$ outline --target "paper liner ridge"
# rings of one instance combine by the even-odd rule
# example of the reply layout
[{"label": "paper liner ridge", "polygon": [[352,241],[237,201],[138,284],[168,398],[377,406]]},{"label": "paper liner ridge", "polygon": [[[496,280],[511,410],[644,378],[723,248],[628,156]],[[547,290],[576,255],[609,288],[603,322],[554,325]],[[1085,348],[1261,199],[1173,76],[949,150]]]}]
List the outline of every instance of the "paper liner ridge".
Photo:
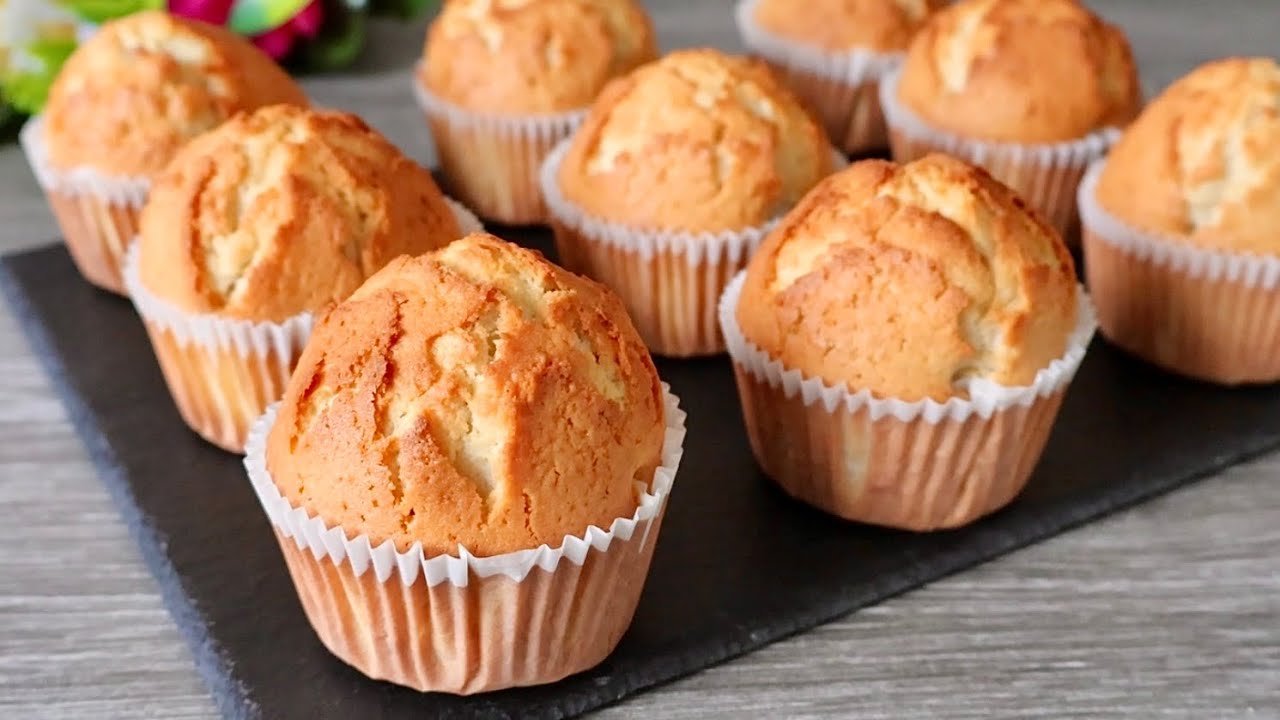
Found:
[{"label": "paper liner ridge", "polygon": [[54,168],[50,161],[45,148],[43,134],[43,118],[37,114],[23,126],[19,134],[19,140],[33,172],[43,189],[71,196],[92,195],[106,200],[112,204],[138,208],[144,206],[150,187],[150,180],[144,177],[124,176],[114,176],[87,166],[79,166],[67,169]]},{"label": "paper liner ridge", "polygon": [[1195,246],[1178,237],[1134,228],[1105,210],[1096,199],[1096,188],[1106,160],[1101,158],[1092,164],[1078,190],[1078,202],[1082,223],[1093,231],[1099,239],[1131,255],[1157,266],[1164,266],[1193,278],[1202,278],[1211,282],[1222,281],[1240,283],[1246,287],[1270,290],[1280,286],[1280,257],[1208,249]]},{"label": "paper liner ridge", "polygon": [[328,556],[336,566],[347,560],[358,578],[372,566],[378,582],[385,582],[395,572],[406,587],[414,584],[420,571],[430,587],[446,581],[458,587],[466,587],[471,571],[481,578],[501,574],[519,582],[536,567],[552,572],[562,560],[581,567],[592,549],[604,552],[614,539],[629,540],[639,529],[642,541],[647,539],[655,518],[666,502],[682,457],[686,414],[679,406],[679,400],[663,382],[666,426],[660,464],[649,487],[636,483],[640,500],[634,515],[615,519],[607,530],[592,525],[581,536],[567,535],[559,547],[546,546],[487,557],[475,557],[462,546],[458,547],[456,556],[447,554],[428,557],[418,542],[405,552],[398,552],[390,539],[374,548],[367,534],[349,538],[340,526],[329,527],[321,517],[308,515],[305,508],[293,506],[279,491],[265,466],[265,444],[278,409],[278,403],[271,405],[252,427],[246,444],[245,467],[258,498],[271,521],[285,536],[293,538],[299,549],[310,549],[317,562]]},{"label": "paper liner ridge", "polygon": [[996,412],[1016,405],[1029,406],[1039,398],[1049,396],[1065,387],[1073,377],[1083,358],[1097,326],[1095,313],[1091,301],[1082,286],[1078,290],[1078,319],[1063,355],[1038,372],[1031,385],[1020,387],[1005,386],[980,378],[969,381],[965,387],[969,394],[968,398],[954,397],[942,402],[927,398],[917,401],[875,397],[869,390],[851,392],[845,388],[827,385],[820,377],[806,377],[799,369],[788,369],[778,360],[745,338],[737,322],[736,309],[746,275],[742,270],[729,284],[720,300],[719,315],[730,356],[755,377],[775,387],[782,387],[787,398],[800,393],[806,406],[820,401],[827,412],[832,413],[842,405],[851,413],[866,406],[873,421],[890,415],[905,423],[922,417],[928,423],[938,423],[944,420],[962,421],[973,415],[988,419]]}]

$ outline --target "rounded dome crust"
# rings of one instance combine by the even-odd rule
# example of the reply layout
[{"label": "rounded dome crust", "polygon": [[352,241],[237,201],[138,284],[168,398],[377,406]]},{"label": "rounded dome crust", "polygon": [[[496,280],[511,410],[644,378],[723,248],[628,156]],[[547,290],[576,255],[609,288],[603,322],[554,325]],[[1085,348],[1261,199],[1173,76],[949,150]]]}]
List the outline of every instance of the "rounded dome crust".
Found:
[{"label": "rounded dome crust", "polygon": [[736,316],[745,337],[784,364],[832,385],[910,401],[929,398],[941,401],[964,393],[959,381],[979,377],[1010,387],[1030,384],[1038,371],[1063,354],[1077,320],[1077,288],[1072,260],[1059,236],[1012,192],[979,169],[944,155],[931,155],[906,165],[877,160],[862,161],[822,181],[773,231],[749,264]]},{"label": "rounded dome crust", "polygon": [[1280,94],[1280,66],[1271,58],[1230,58],[1204,64],[1171,85],[1146,107],[1110,152],[1096,188],[1097,201],[1112,214],[1142,229],[1180,236],[1187,241],[1210,249],[1280,255]]},{"label": "rounded dome crust", "polygon": [[472,111],[500,114],[537,114],[579,110],[589,105],[608,81],[657,56],[656,41],[651,20],[635,0],[449,0],[428,30],[418,80],[424,88],[446,101]]},{"label": "rounded dome crust", "polygon": [[[43,114],[45,143],[51,163],[58,167],[88,166],[109,175],[154,177],[186,141],[217,126],[236,113],[278,103],[306,105],[308,100],[299,86],[276,63],[246,40],[226,29],[150,10],[107,22],[67,60],[51,87]],[[91,118],[92,131],[86,131],[85,122]]]},{"label": "rounded dome crust", "polygon": [[592,108],[585,123],[575,135],[559,169],[558,181],[565,198],[593,216],[637,227],[702,232],[737,230],[762,224],[785,211],[832,169],[832,152],[824,131],[762,63],[706,49],[676,51],[611,83]]},{"label": "rounded dome crust", "polygon": [[925,122],[941,130],[980,140],[1033,143],[1075,140],[1105,127],[1125,125],[1138,111],[1142,96],[1136,66],[1126,37],[1119,28],[1108,24],[1075,0],[963,0],[932,15],[911,43],[897,89],[899,100]]},{"label": "rounded dome crust", "polygon": [[560,543],[567,534],[581,535],[591,524],[607,529],[615,518],[631,516],[638,504],[637,482],[648,485],[659,462],[665,429],[661,386],[654,365],[619,301],[608,289],[553,265],[538,254],[484,234],[472,234],[433,254],[394,260],[319,323],[290,382],[267,442],[267,464],[275,483],[289,500],[352,534],[368,534],[376,545],[390,538],[403,551],[420,541],[428,555],[454,553],[460,544],[479,557]]},{"label": "rounded dome crust", "polygon": [[859,49],[880,52],[896,52],[905,50],[915,33],[930,14],[945,5],[950,0],[804,0],[760,0],[753,15],[760,28],[783,38],[817,47],[832,53]]},{"label": "rounded dome crust", "polygon": [[233,318],[279,321],[304,311],[316,312],[344,298],[391,259],[403,254],[419,254],[442,246],[462,235],[457,220],[429,173],[354,115],[278,105],[239,115],[184,147],[154,185],[140,220],[140,280],[149,291],[189,312],[210,312]]}]

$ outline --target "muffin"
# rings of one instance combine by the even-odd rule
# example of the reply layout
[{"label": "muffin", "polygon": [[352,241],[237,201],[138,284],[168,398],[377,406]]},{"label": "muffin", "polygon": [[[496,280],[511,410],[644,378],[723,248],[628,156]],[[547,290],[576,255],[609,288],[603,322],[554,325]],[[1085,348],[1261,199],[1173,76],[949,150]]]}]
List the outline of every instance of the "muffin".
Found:
[{"label": "muffin", "polygon": [[254,429],[245,466],[274,527],[305,612],[321,640],[334,654],[367,675],[422,690],[464,694],[550,682],[596,665],[610,653],[631,621],[644,581],[681,451],[683,419],[617,298],[604,287],[560,269],[537,254],[490,236],[476,233],[423,257],[395,259],[319,322],[278,407],[268,411]]},{"label": "muffin", "polygon": [[1089,302],[1076,283],[1073,262],[1058,234],[1012,192],[979,169],[946,155],[932,155],[904,165],[878,160],[863,161],[823,181],[773,230],[746,270],[727,288],[720,310],[753,451],[764,471],[791,495],[835,515],[862,522],[919,531],[960,526],[1005,506],[1021,491],[1040,456],[1068,384],[1081,361],[1094,328]]},{"label": "muffin", "polygon": [[249,425],[280,395],[312,326],[312,315],[345,298],[391,259],[403,254],[419,254],[442,246],[479,225],[467,212],[450,206],[427,172],[353,115],[279,104],[238,116],[182,148],[157,180],[141,215],[141,233],[125,269],[126,286],[147,329],[166,380],[183,419],[204,438],[230,451],[241,451]]},{"label": "muffin", "polygon": [[277,103],[307,104],[302,90],[273,61],[246,40],[225,29],[157,12],[143,12],[106,23],[70,56],[52,86],[43,112],[26,124],[21,137],[29,159],[81,275],[94,284],[115,293],[123,293],[121,270],[126,249],[138,230],[138,215],[154,179],[186,141],[215,127],[235,113]]},{"label": "muffin", "polygon": [[899,65],[912,38],[930,14],[950,0],[739,0],[734,11],[740,36],[751,52],[766,61],[785,81],[799,99],[821,119],[832,142],[849,154],[864,154],[888,147],[888,139],[878,93],[881,77]]},{"label": "muffin", "polygon": [[635,0],[449,0],[428,29],[423,56],[416,73],[415,91],[435,144],[446,189],[488,220],[516,224],[544,223],[546,212],[538,188],[537,169],[548,151],[580,124],[587,109],[607,82],[656,57],[655,37],[649,17]]},{"label": "muffin", "polygon": [[939,150],[984,167],[997,179],[1014,189],[1045,215],[1055,228],[1073,242],[1078,233],[1075,203],[1076,188],[1090,162],[1104,155],[1122,127],[1136,114],[1140,104],[1140,88],[1135,64],[1125,35],[1073,0],[964,0],[934,14],[912,41],[903,65],[881,85],[881,98],[888,125],[894,159],[902,163]]},{"label": "muffin", "polygon": [[561,262],[571,269],[602,281],[618,291],[647,345],[656,353],[672,356],[706,355],[724,350],[715,316],[715,303],[728,280],[740,270],[771,224],[832,169],[836,160],[822,129],[762,63],[703,49],[674,52],[610,84],[592,108],[582,127],[552,152],[542,170],[542,181]]},{"label": "muffin", "polygon": [[1153,363],[1188,376],[1226,384],[1280,381],[1280,154],[1280,66],[1270,58],[1233,58],[1205,64],[1171,85],[1143,111],[1104,160],[1094,164],[1080,190],[1086,274],[1097,303],[1101,331],[1113,343]]}]

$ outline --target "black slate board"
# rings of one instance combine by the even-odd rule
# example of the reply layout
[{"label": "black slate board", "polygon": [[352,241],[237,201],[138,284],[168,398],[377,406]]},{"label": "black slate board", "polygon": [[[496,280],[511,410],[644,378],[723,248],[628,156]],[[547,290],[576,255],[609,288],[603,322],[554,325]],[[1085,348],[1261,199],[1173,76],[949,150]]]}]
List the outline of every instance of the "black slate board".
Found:
[{"label": "black slate board", "polygon": [[[553,685],[467,698],[421,694],[366,679],[325,653],[301,612],[273,536],[235,457],[206,445],[184,427],[173,408],[139,322],[126,301],[93,289],[80,280],[63,249],[56,247],[3,258],[0,283],[60,392],[93,460],[132,530],[207,683],[227,717],[302,718],[569,717],[711,665],[1116,510],[1280,445],[1280,387],[1225,390],[1172,377],[1148,368],[1096,340],[1068,396],[1045,455],[1026,492],[1005,511],[965,529],[923,536],[843,523],[789,500],[759,473],[748,451],[727,359],[658,363],[690,414],[687,449],[637,617],[616,652],[603,666]],[[500,233],[545,248],[545,234]]]}]

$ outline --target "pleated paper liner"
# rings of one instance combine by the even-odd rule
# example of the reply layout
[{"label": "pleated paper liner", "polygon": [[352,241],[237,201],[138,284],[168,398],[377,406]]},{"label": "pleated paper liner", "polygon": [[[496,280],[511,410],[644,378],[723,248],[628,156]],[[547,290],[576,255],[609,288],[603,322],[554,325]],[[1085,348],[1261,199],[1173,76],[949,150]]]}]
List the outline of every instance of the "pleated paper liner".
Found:
[{"label": "pleated paper liner", "polygon": [[[182,418],[193,430],[212,443],[234,454],[242,452],[249,428],[269,404],[282,397],[287,381],[310,335],[313,324],[312,313],[301,313],[279,322],[232,319],[209,313],[190,313],[153,294],[142,283],[138,273],[138,244],[133,243],[126,255],[124,279],[128,293],[144,323],[164,377]],[[483,229],[479,220],[460,204],[448,199],[464,234]]]},{"label": "pleated paper liner", "polygon": [[450,193],[485,219],[508,224],[534,224],[546,222],[547,213],[539,187],[539,169],[545,157],[559,142],[570,135],[586,117],[587,109],[544,115],[501,115],[469,111],[435,96],[422,86],[420,65],[413,80],[414,93],[432,135],[445,185]]},{"label": "pleated paper liner", "polygon": [[879,97],[880,78],[902,62],[903,53],[880,53],[863,50],[832,52],[775,35],[760,27],[754,17],[760,0],[740,0],[735,7],[735,19],[739,33],[748,49],[771,66],[803,103],[813,111],[822,122],[832,143],[847,153],[860,154],[888,147],[888,138]]},{"label": "pleated paper liner", "polygon": [[1227,384],[1275,382],[1280,379],[1280,257],[1202,249],[1178,238],[1136,229],[1110,214],[1097,201],[1095,191],[1105,160],[1092,165],[1079,191],[1087,280],[1095,300],[1102,333],[1115,344],[1159,366],[1187,376]]},{"label": "pleated paper liner", "polygon": [[43,119],[37,115],[29,120],[20,132],[20,141],[28,161],[44,193],[77,268],[86,280],[110,292],[125,294],[122,271],[127,247],[138,232],[138,216],[149,192],[150,182],[146,178],[108,175],[89,167],[55,168],[50,162],[44,145]]},{"label": "pleated paper liner", "polygon": [[591,526],[580,536],[566,536],[562,544],[480,558],[459,547],[456,555],[427,556],[418,542],[402,553],[388,540],[375,548],[367,535],[353,537],[284,499],[269,475],[264,456],[266,439],[276,414],[273,405],[255,425],[250,435],[245,463],[251,482],[273,526],[305,612],[320,639],[331,652],[366,675],[421,690],[465,694],[552,682],[597,665],[612,652],[633,618],[683,451],[685,413],[664,383],[666,433],[660,464],[649,486],[637,482],[638,507],[632,516],[615,519],[607,529]]},{"label": "pleated paper liner", "polygon": [[1042,214],[1070,245],[1078,245],[1079,227],[1076,204],[1077,189],[1090,163],[1104,156],[1120,135],[1118,128],[1104,128],[1076,140],[1052,143],[1021,143],[986,141],[961,137],[930,126],[898,100],[897,91],[900,68],[888,73],[881,84],[880,97],[888,128],[893,158],[900,162],[907,162],[934,152],[949,154],[984,168],[996,179],[1009,186]]},{"label": "pleated paper liner", "polygon": [[969,381],[967,398],[957,397],[941,403],[930,399],[911,402],[825,385],[820,378],[805,378],[799,370],[788,368],[743,337],[735,315],[745,273],[732,280],[720,302],[719,313],[733,363],[750,443],[761,468],[790,495],[840,517],[861,522],[918,531],[959,527],[1005,506],[1022,490],[1041,454],[1066,390],[1083,358],[1096,325],[1088,296],[1079,289],[1079,319],[1064,354],[1038,373],[1031,386],[1011,388],[980,379]]},{"label": "pleated paper liner", "polygon": [[[728,281],[741,270],[780,218],[744,230],[699,233],[643,229],[594,217],[564,197],[559,188],[558,170],[571,142],[568,138],[551,152],[541,170],[542,192],[548,206],[559,258],[564,267],[607,284],[619,295],[650,351],[667,357],[688,357],[718,354],[726,350],[716,314],[716,304]],[[843,155],[833,149],[834,168],[847,165]]]}]

